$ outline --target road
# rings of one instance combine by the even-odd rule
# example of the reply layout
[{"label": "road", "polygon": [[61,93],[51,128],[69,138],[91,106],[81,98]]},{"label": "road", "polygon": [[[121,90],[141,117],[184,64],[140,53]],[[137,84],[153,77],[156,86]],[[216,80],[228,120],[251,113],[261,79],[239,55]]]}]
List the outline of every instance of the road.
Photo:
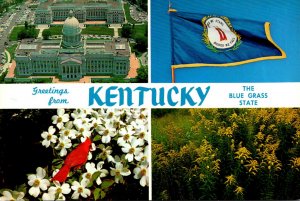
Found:
[{"label": "road", "polygon": [[[17,20],[18,19],[22,16],[28,3],[26,1],[24,4],[20,6],[20,10],[14,12],[16,13],[10,22],[7,28],[6,27],[2,33],[2,37],[0,39],[0,53],[5,52],[4,51],[5,47],[4,43],[7,42],[9,46],[10,44],[10,43],[8,39],[10,33],[12,29],[15,25]],[[0,54],[0,62],[2,59],[2,55]],[[2,21],[1,24],[2,24],[6,23]],[[2,18],[4,19],[2,20],[8,20],[6,19]]]}]

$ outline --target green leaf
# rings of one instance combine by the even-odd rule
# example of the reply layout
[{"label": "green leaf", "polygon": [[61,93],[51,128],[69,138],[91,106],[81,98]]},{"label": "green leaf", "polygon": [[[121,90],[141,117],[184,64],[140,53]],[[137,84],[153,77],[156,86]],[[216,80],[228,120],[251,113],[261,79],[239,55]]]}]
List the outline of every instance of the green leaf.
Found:
[{"label": "green leaf", "polygon": [[104,180],[101,185],[101,186],[103,189],[108,188],[114,184],[114,180],[110,179],[106,180]]},{"label": "green leaf", "polygon": [[105,198],[106,194],[104,191],[101,191],[101,199]]},{"label": "green leaf", "polygon": [[102,173],[99,171],[97,171],[93,173],[92,177],[92,181],[96,180],[100,175]]},{"label": "green leaf", "polygon": [[100,193],[101,189],[100,188],[96,188],[93,193],[94,195],[94,200],[96,200],[100,197]]},{"label": "green leaf", "polygon": [[100,135],[96,135],[93,139],[94,142],[97,141],[101,140],[101,136]]},{"label": "green leaf", "polygon": [[17,187],[19,188],[15,189],[19,192],[22,192],[26,194],[27,189],[26,191],[27,187],[25,183],[23,184]]}]

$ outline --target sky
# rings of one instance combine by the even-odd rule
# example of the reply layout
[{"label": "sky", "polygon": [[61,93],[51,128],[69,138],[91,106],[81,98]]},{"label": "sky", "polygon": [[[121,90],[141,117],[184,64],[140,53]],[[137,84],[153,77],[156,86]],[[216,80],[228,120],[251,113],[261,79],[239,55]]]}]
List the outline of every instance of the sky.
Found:
[{"label": "sky", "polygon": [[[300,1],[298,0],[219,0],[171,0],[172,8],[185,12],[192,12],[211,15],[225,16],[240,19],[245,19],[271,23],[271,35],[276,44],[284,50],[288,58],[281,60],[267,60],[231,67],[205,67],[177,69],[175,72],[177,83],[249,83],[254,82],[258,83],[273,82],[300,82],[300,11]],[[169,83],[172,81],[171,70],[171,51],[170,28],[170,21],[168,12],[169,0],[151,0],[151,17],[150,21],[151,39],[151,83]]]}]

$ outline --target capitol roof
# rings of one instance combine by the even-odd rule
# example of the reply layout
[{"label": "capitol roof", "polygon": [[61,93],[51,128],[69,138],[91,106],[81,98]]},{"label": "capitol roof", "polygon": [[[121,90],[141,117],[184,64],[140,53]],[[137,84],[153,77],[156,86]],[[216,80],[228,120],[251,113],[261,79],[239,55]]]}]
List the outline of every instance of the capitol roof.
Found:
[{"label": "capitol roof", "polygon": [[74,35],[78,33],[78,31],[80,31],[79,25],[79,21],[74,17],[74,14],[72,10],[71,10],[69,14],[69,16],[65,21],[63,27],[63,34]]}]

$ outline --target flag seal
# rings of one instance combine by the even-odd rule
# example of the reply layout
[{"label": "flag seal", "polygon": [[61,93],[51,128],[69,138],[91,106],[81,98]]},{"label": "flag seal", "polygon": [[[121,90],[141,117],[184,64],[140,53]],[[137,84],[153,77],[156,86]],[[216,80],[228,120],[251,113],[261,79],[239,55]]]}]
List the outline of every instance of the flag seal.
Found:
[{"label": "flag seal", "polygon": [[202,35],[202,39],[204,43],[205,43],[207,48],[216,53],[234,50],[238,49],[242,42],[241,37],[234,29],[230,21],[227,17],[221,16],[206,16],[202,18],[202,23],[204,30]]}]

